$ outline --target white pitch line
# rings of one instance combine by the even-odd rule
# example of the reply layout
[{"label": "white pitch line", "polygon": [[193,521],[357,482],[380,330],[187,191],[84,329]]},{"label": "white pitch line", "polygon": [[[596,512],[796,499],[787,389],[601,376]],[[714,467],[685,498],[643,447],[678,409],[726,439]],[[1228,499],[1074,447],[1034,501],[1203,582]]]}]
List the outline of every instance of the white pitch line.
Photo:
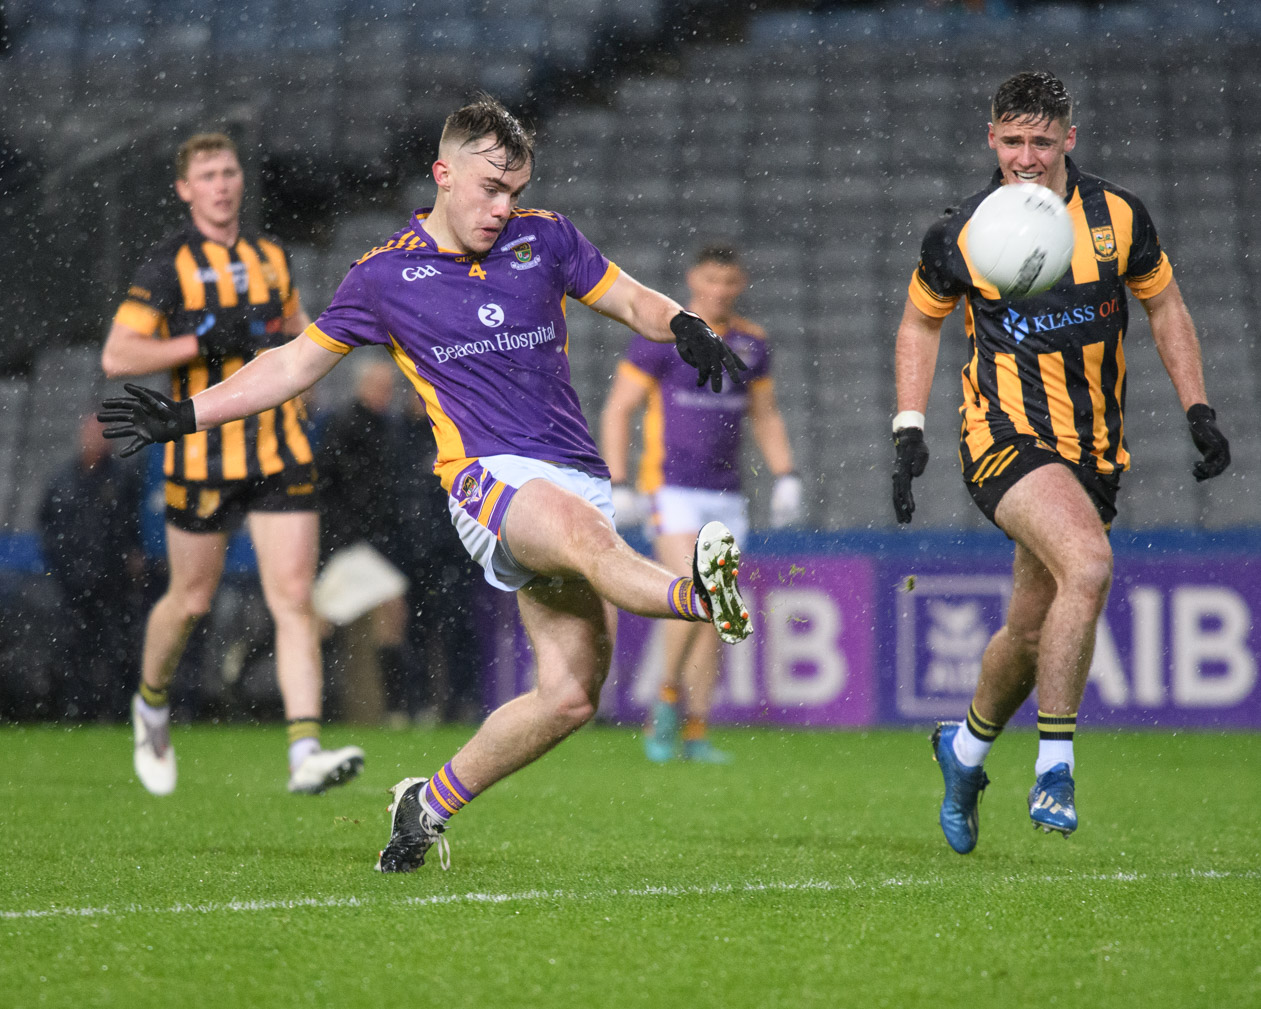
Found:
[{"label": "white pitch line", "polygon": [[[737,884],[665,885],[578,892],[559,890],[531,890],[512,893],[488,893],[472,892],[426,896],[381,897],[310,897],[274,900],[234,900],[175,904],[163,907],[132,904],[92,907],[55,907],[44,909],[0,910],[0,920],[31,919],[112,917],[143,914],[163,915],[216,914],[301,909],[383,907],[423,908],[432,906],[470,904],[533,903],[552,901],[576,902],[622,898],[683,897],[752,894],[771,892],[822,892],[958,885],[958,880],[939,877],[895,877],[863,881],[849,877],[841,881],[815,880],[756,882]],[[1208,881],[1261,879],[1260,871],[1240,872],[1192,869],[1182,873],[1140,873],[1121,871],[1111,873],[1013,876],[1000,877],[997,883],[1042,885],[1090,882],[1127,884],[1182,879]]]}]

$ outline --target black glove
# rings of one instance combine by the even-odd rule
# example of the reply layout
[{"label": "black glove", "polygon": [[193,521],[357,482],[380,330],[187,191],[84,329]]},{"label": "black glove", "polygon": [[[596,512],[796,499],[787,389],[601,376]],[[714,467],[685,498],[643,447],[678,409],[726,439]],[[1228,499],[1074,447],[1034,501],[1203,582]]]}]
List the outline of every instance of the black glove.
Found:
[{"label": "black glove", "polygon": [[1186,414],[1193,443],[1204,458],[1193,465],[1193,473],[1197,481],[1202,481],[1218,476],[1227,469],[1230,463],[1229,443],[1216,424],[1214,410],[1204,403],[1197,403],[1188,409]]},{"label": "black glove", "polygon": [[199,354],[204,358],[220,360],[230,357],[252,356],[254,345],[248,317],[231,320],[219,318],[212,313],[206,315],[194,332],[198,341]]},{"label": "black glove", "polygon": [[739,372],[748,367],[710,328],[701,318],[690,312],[681,311],[670,320],[670,327],[676,338],[676,348],[683,361],[698,371],[697,387],[703,386],[708,381],[713,392],[720,392],[722,388],[724,367],[738,385],[741,381]]},{"label": "black glove", "polygon": [[191,399],[176,401],[158,392],[129,383],[123,387],[131,396],[105,400],[96,418],[102,423],[121,425],[106,428],[102,433],[105,438],[134,438],[121,452],[121,457],[129,457],[150,443],[174,441],[197,430],[193,403]]},{"label": "black glove", "polygon": [[895,460],[892,477],[893,483],[893,505],[898,522],[903,524],[911,522],[915,506],[911,488],[913,478],[918,477],[924,472],[929,456],[922,429],[917,427],[904,427],[893,433]]}]

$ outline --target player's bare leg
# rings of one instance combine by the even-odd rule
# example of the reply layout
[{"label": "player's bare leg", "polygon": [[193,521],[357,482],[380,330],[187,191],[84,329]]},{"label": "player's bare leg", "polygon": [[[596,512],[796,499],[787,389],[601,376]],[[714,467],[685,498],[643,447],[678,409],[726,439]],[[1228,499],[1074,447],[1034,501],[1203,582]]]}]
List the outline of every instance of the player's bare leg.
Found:
[{"label": "player's bare leg", "polygon": [[964,854],[976,845],[979,820],[976,802],[989,781],[981,766],[999,732],[1036,686],[1039,706],[1040,746],[1030,810],[1038,824],[1051,817],[1050,828],[1069,833],[1075,826],[1072,737],[1093,651],[1095,626],[1107,596],[1111,575],[1111,553],[1099,514],[1071,470],[1054,463],[1031,471],[1005,494],[996,512],[997,524],[1016,541],[1012,595],[1005,624],[991,640],[983,657],[981,674],[965,724],[940,724],[933,737],[934,753],[942,769],[946,790],[939,819],[953,849]]},{"label": "player's bare leg", "polygon": [[287,719],[320,719],[322,711],[322,672],[317,620],[311,594],[317,565],[319,520],[317,511],[297,512],[251,512],[247,520],[257,559],[261,586],[266,603],[274,621],[277,677]]},{"label": "player's bare leg", "polygon": [[[501,540],[519,563],[543,576],[584,577],[601,597],[623,610],[650,617],[710,620],[721,638],[733,644],[747,637],[753,630],[736,585],[739,551],[725,526],[709,522],[697,540],[697,559],[701,569],[690,578],[676,576],[654,561],[636,552],[617,534],[611,521],[596,507],[578,495],[541,479],[530,480],[517,491],[500,528]],[[704,577],[704,585],[695,585],[695,577]]]},{"label": "player's bare leg", "polygon": [[151,610],[147,623],[142,658],[142,681],[154,691],[166,691],[191,634],[198,621],[209,612],[222,574],[227,542],[226,533],[190,533],[167,524],[166,531],[169,576],[167,589]]},{"label": "player's bare leg", "polygon": [[536,664],[536,687],[492,712],[469,742],[456,755],[451,762],[461,782],[478,793],[547,752],[594,716],[602,687],[610,666],[617,619],[616,609],[583,581],[568,581],[555,586],[545,579],[539,579],[517,592],[518,605],[524,627],[532,645]]},{"label": "player's bare leg", "polygon": [[[719,646],[705,629],[692,623],[671,622],[664,628],[664,671],[661,694],[654,706],[645,734],[645,753],[652,761],[661,762],[674,756],[681,738],[682,756],[686,759],[712,763],[728,762],[729,756],[713,747],[707,737],[707,724],[719,671]],[[658,535],[655,545],[658,560],[671,571],[689,571],[696,538],[695,534],[671,534]]]},{"label": "player's bare leg", "polygon": [[192,630],[209,610],[222,573],[227,541],[226,534],[186,532],[168,524],[166,530],[169,577],[167,589],[148,615],[142,655],[141,685],[131,704],[134,740],[134,769],[143,786],[154,795],[167,795],[175,789],[177,774],[175,754],[170,739],[168,689]]},{"label": "player's bare leg", "polygon": [[1038,641],[1036,683],[1040,710],[1056,715],[1074,714],[1080,704],[1093,654],[1097,621],[1106,601],[1112,579],[1112,553],[1102,521],[1085,490],[1066,466],[1047,465],[1030,472],[1003,497],[996,512],[996,523],[1043,565],[1055,584],[1054,595],[1047,607]]},{"label": "player's bare leg", "polygon": [[983,655],[980,675],[972,703],[975,710],[988,722],[1004,725],[1031,694],[1036,684],[1040,637],[1047,612],[1055,596],[1055,580],[1045,566],[1025,547],[1016,542],[1013,566],[1013,588],[1004,625],[991,639]]},{"label": "player's bare leg", "polygon": [[667,593],[677,576],[658,563],[634,551],[617,533],[611,521],[596,507],[579,496],[544,479],[532,479],[517,490],[501,528],[501,536],[518,563],[544,576],[580,577],[589,582],[596,593],[622,610],[650,617],[671,617]]},{"label": "player's bare leg", "polygon": [[1055,582],[1055,592],[1043,620],[1037,648],[1036,687],[1038,696],[1039,750],[1035,768],[1036,782],[1029,796],[1030,815],[1035,825],[1067,835],[1076,829],[1073,740],[1077,715],[1094,651],[1096,627],[1112,582],[1112,554],[1104,526],[1090,498],[1067,467],[1048,464],[1028,474],[1005,495],[996,512],[997,523],[1043,564]]},{"label": "player's bare leg", "polygon": [[576,579],[556,585],[541,578],[517,592],[520,615],[534,650],[536,662],[536,687],[493,711],[471,739],[432,779],[406,778],[393,787],[391,836],[376,866],[382,872],[410,872],[424,863],[424,855],[436,843],[444,869],[450,863],[444,833],[448,820],[473,797],[511,773],[537,759],[592,718],[610,665],[617,618],[616,608],[600,598],[588,583]]},{"label": "player's bare leg", "polygon": [[355,745],[327,751],[320,748],[319,733],[322,710],[322,670],[317,618],[312,601],[312,588],[317,564],[319,519],[316,511],[282,512],[251,512],[246,520],[255,550],[264,598],[274,621],[277,677],[289,726],[289,791],[315,795],[330,787],[353,779],[363,767],[363,751]]}]

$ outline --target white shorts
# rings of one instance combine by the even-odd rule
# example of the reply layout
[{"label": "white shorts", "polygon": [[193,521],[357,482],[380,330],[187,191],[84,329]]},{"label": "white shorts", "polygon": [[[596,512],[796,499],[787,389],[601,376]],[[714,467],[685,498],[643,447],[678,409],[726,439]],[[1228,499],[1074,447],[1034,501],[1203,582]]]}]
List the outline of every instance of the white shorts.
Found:
[{"label": "white shorts", "polygon": [[467,552],[483,568],[485,580],[495,588],[505,591],[517,591],[538,576],[535,572],[518,563],[500,537],[502,521],[517,490],[532,479],[544,479],[578,495],[594,505],[612,521],[614,513],[610,481],[578,469],[513,455],[504,454],[479,458],[459,472],[453,482],[448,501],[452,522]]},{"label": "white shorts", "polygon": [[696,534],[708,521],[720,521],[727,525],[737,542],[743,542],[748,529],[748,514],[747,501],[742,493],[734,491],[719,491],[666,485],[658,489],[653,496],[654,513],[653,522],[657,535],[680,534]]}]

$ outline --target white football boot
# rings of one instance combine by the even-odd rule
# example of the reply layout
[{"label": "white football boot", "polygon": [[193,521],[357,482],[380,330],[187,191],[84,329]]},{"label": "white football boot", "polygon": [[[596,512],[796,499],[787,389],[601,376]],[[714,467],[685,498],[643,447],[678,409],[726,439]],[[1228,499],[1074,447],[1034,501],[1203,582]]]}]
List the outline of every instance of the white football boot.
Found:
[{"label": "white football boot", "polygon": [[752,622],[737,587],[738,566],[741,554],[729,529],[722,522],[712,521],[702,527],[697,538],[693,562],[693,579],[699,595],[721,640],[732,645],[752,635]]},{"label": "white football boot", "polygon": [[169,720],[163,720],[159,723],[149,723],[140,711],[140,697],[137,693],[133,697],[131,706],[134,737],[134,770],[141,783],[151,794],[162,796],[171,794],[175,788],[177,777],[175,753],[170,741]]},{"label": "white football boot", "polygon": [[288,784],[288,791],[292,793],[311,794],[320,794],[331,787],[347,783],[359,774],[364,765],[364,752],[359,746],[346,746],[333,750],[318,749],[312,752],[293,769]]}]

